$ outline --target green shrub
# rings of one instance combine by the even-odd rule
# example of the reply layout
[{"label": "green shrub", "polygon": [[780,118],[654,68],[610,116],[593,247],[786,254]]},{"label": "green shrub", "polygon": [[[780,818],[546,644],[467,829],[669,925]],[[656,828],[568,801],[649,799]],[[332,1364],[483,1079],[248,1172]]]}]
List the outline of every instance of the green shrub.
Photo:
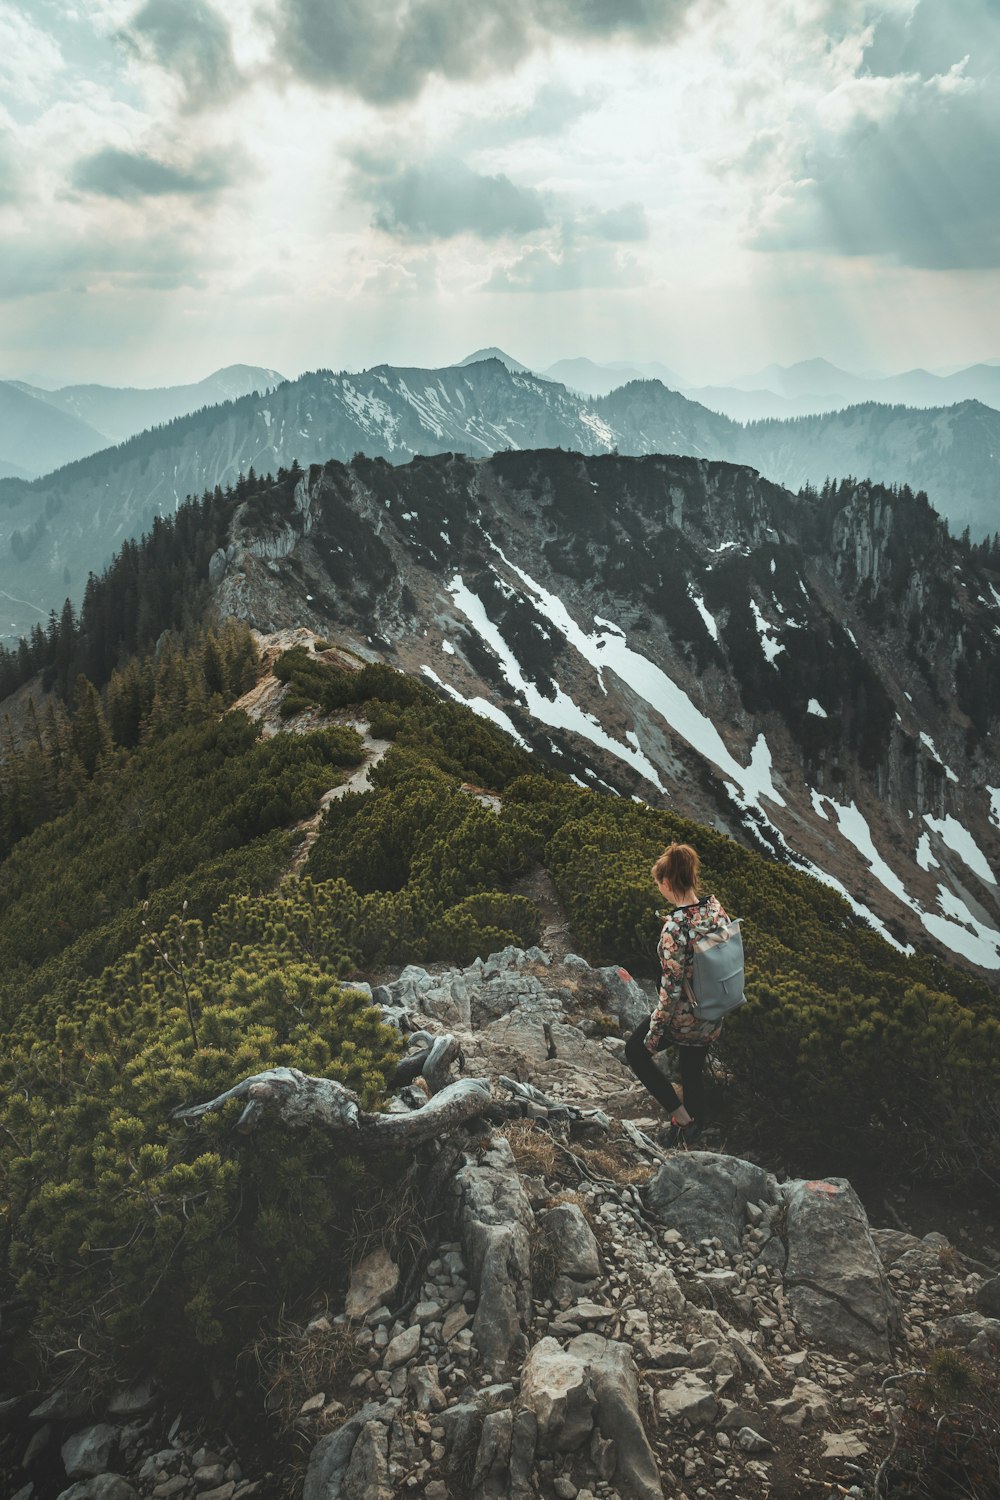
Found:
[{"label": "green shrub", "polygon": [[295,1133],[265,1120],[251,1138],[233,1134],[240,1102],[189,1127],[169,1122],[172,1108],[218,1095],[249,1074],[284,1064],[340,1081],[358,1092],[365,1108],[377,1105],[398,1054],[398,1040],[360,993],[344,987],[321,962],[305,960],[266,940],[250,947],[234,943],[234,923],[224,920],[212,931],[174,919],[160,941],[148,940],[99,979],[80,984],[72,1013],[59,1021],[51,1038],[12,1045],[0,1062],[0,1149],[10,1197],[3,1242],[16,1292],[34,1305],[32,1339],[44,1362],[67,1348],[96,1380],[125,1372],[130,1355],[156,1362],[167,1376],[178,1374],[194,1343],[230,1359],[265,1316],[329,1279],[363,1172],[341,1142],[313,1129]]}]

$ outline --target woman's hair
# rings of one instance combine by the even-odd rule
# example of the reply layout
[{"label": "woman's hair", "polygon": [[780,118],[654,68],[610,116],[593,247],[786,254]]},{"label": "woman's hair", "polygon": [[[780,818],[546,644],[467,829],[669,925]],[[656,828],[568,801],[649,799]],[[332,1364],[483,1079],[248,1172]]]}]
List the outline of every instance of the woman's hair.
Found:
[{"label": "woman's hair", "polygon": [[657,882],[666,882],[677,894],[692,891],[697,895],[699,890],[700,876],[700,860],[697,852],[691,845],[674,843],[669,846],[652,866],[652,877]]}]

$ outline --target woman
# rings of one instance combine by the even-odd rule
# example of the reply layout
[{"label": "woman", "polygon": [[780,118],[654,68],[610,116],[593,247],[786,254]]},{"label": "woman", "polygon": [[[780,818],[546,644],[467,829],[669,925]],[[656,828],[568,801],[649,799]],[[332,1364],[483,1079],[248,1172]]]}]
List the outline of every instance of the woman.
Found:
[{"label": "woman", "polygon": [[[646,1088],[671,1115],[671,1124],[686,1147],[694,1144],[704,1129],[705,1096],[703,1074],[707,1049],[721,1034],[721,1021],[699,1021],[692,1005],[692,995],[684,980],[690,981],[693,959],[693,939],[727,923],[728,916],[715,896],[699,897],[700,860],[696,851],[687,844],[671,844],[652,866],[652,877],[669,907],[657,945],[662,969],[658,1004],[645,1023],[639,1025],[626,1043],[625,1058]],[[653,1060],[653,1055],[667,1045],[678,1046],[683,1102]]]}]

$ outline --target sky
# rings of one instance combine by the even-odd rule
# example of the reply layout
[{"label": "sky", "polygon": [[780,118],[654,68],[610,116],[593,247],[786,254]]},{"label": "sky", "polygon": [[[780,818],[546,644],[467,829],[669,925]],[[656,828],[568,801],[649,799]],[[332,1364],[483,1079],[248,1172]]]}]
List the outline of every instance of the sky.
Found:
[{"label": "sky", "polygon": [[51,385],[82,381],[154,386],[195,380],[228,363],[263,364],[293,378],[306,369],[446,364],[493,344],[540,371],[561,357],[665,362],[690,385],[723,382],[771,363],[821,357],[858,372],[953,368],[1000,354],[1000,0],[412,0],[0,0],[0,376]]}]

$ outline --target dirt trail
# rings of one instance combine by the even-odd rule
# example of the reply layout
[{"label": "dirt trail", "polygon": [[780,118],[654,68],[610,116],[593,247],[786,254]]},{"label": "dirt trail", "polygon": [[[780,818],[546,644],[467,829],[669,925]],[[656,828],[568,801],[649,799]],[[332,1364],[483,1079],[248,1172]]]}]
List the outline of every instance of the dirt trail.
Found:
[{"label": "dirt trail", "polygon": [[357,730],[362,739],[364,747],[364,760],[361,766],[343,783],[322,794],[317,812],[295,826],[304,837],[292,860],[289,873],[292,877],[300,875],[310,851],[318,836],[325,811],[332,803],[353,792],[363,792],[371,789],[370,772],[382,759],[391,746],[391,741],[372,738],[369,725],[365,720],[351,719],[342,722]]}]

